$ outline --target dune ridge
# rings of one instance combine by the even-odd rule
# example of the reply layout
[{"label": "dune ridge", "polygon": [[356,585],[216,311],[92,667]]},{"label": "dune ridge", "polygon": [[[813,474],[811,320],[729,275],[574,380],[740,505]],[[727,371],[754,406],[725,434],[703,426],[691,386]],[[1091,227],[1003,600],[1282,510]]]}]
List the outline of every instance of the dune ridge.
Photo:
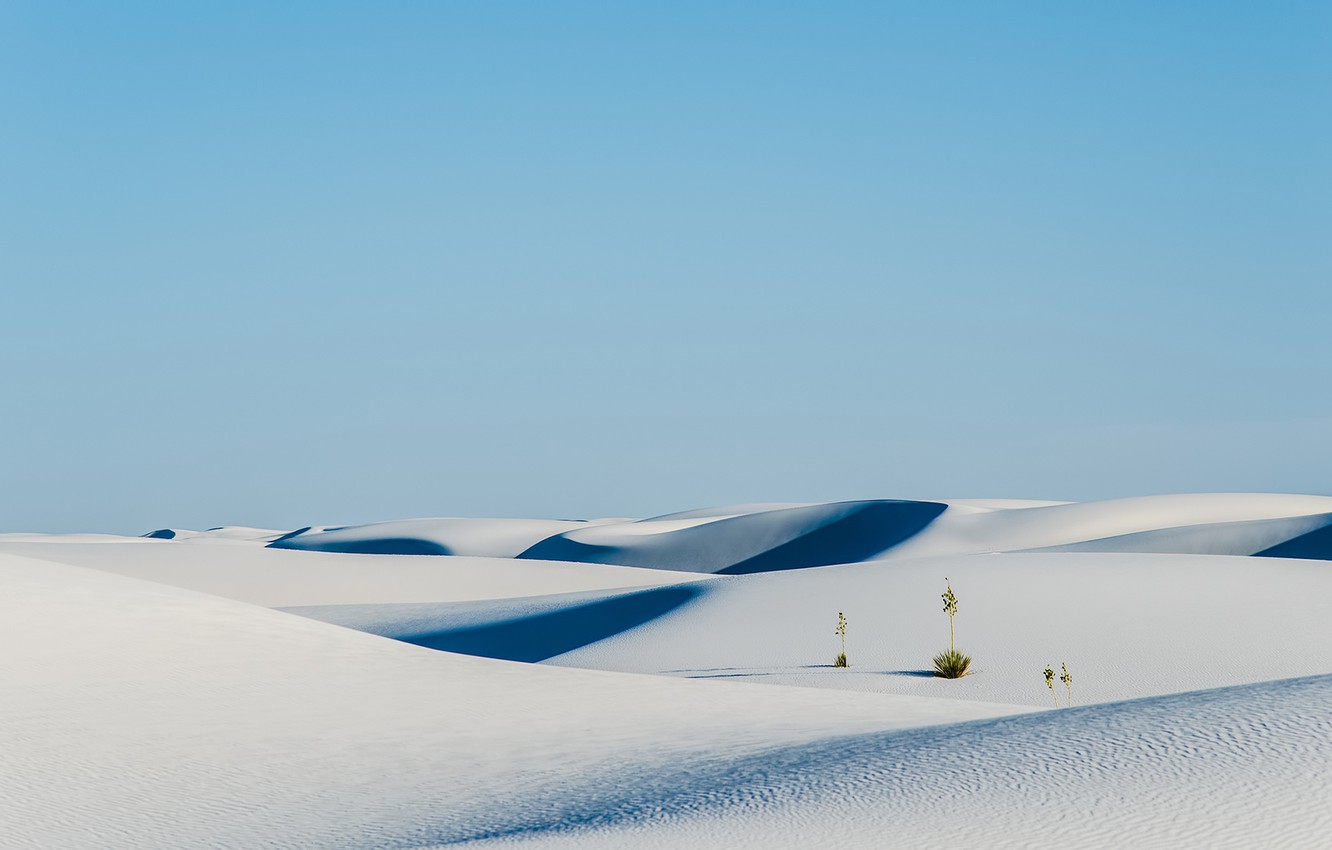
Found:
[{"label": "dune ridge", "polygon": [[1271,494],[1187,494],[1128,498],[1086,503],[1055,503],[1024,500],[874,500],[804,504],[756,504],[697,509],[637,520],[561,521],[445,518],[409,520],[325,529],[299,529],[268,544],[274,547],[318,551],[393,554],[472,555],[597,563],[692,572],[739,574],[812,567],[877,559],[1025,551],[1075,551],[1250,555],[1332,560],[1332,533],[1314,534],[1332,524],[1332,497]]}]

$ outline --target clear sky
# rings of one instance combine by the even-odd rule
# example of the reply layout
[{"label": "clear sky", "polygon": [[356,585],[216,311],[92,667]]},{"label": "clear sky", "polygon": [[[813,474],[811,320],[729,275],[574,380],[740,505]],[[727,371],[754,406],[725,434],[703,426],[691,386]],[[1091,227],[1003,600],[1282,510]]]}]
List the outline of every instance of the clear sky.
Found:
[{"label": "clear sky", "polygon": [[0,18],[0,530],[144,532],[161,526],[293,526],[433,515],[638,516],[725,502],[964,497],[1084,499],[1164,492],[1239,490],[1332,493],[1332,14],[1328,3],[558,3],[67,3],[9,0]]}]

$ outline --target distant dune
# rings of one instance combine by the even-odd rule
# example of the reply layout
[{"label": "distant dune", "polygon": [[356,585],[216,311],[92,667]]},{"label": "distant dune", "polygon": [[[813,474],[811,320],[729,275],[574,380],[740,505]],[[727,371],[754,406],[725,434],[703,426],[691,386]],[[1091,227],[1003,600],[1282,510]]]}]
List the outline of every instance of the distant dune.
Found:
[{"label": "distant dune", "polygon": [[879,558],[1045,550],[1248,555],[1332,559],[1332,531],[1319,533],[1332,526],[1332,497],[1261,494],[1200,494],[1145,497],[1086,503],[1062,503],[998,500],[962,500],[943,502],[888,500],[808,504],[744,505],[693,510],[642,520],[596,520],[583,522],[495,519],[418,519],[325,529],[302,529],[282,536],[269,545],[279,548],[377,554],[477,555],[612,564],[682,571],[739,574],[857,562]]},{"label": "distant dune", "polygon": [[463,519],[441,518],[391,521],[359,526],[328,528],[304,528],[283,535],[270,544],[275,548],[344,553],[418,555],[468,555],[512,558],[541,540],[592,524],[585,522],[519,519]]}]

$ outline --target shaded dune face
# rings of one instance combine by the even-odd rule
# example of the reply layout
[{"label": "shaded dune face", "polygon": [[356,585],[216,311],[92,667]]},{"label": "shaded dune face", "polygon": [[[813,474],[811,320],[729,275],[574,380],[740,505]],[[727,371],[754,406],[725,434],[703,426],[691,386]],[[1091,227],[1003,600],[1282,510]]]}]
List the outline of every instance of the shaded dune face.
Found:
[{"label": "shaded dune face", "polygon": [[946,509],[945,504],[926,502],[872,502],[858,505],[843,516],[780,545],[717,571],[723,574],[744,574],[858,562],[881,554],[918,533]]},{"label": "shaded dune face", "polygon": [[1332,560],[1332,515],[1327,515],[1325,524],[1321,527],[1255,553],[1259,556],[1317,560]]},{"label": "shaded dune face", "polygon": [[[431,540],[408,537],[384,537],[360,540],[332,541],[322,544],[316,551],[357,554],[424,555],[450,555],[455,554],[449,547]],[[285,545],[285,540],[273,543],[271,548],[299,548],[295,546]]]},{"label": "shaded dune face", "polygon": [[1183,525],[1094,539],[1068,544],[1019,550],[1034,552],[1085,552],[1124,553],[1245,555],[1323,560],[1332,559],[1332,513],[1258,520]]},{"label": "shaded dune face", "polygon": [[643,591],[590,602],[567,609],[558,608],[516,619],[403,637],[404,642],[428,648],[515,661],[539,662],[628,630],[654,619],[690,601],[702,591],[694,586],[675,586]]},{"label": "shaded dune face", "polygon": [[986,508],[936,502],[880,500],[785,507],[733,515],[717,514],[690,522],[680,520],[681,515],[574,530],[541,541],[519,557],[588,562],[733,575],[862,562],[874,559],[996,552],[1044,551],[1243,555],[1332,560],[1332,500],[1315,499],[1298,505],[1282,504],[1286,497],[1251,496],[1154,497],[1093,503]]},{"label": "shaded dune face", "polygon": [[491,600],[473,603],[295,607],[283,609],[291,613],[381,635],[426,648],[476,656],[523,662],[540,662],[640,626],[697,598],[705,590],[696,583],[623,593],[596,593],[560,594],[541,599]]},{"label": "shaded dune face", "polygon": [[[875,557],[919,533],[947,509],[944,503],[890,500],[877,500],[800,506],[725,517],[677,529],[675,521],[649,520],[638,523],[630,532],[616,525],[569,532],[543,540],[518,556],[524,558],[613,564],[709,573],[740,574],[796,569],[862,561]],[[654,522],[666,527],[658,533],[650,530]]]},{"label": "shaded dune face", "polygon": [[356,526],[306,527],[277,537],[268,545],[272,548],[358,554],[419,555],[452,555],[512,558],[535,543],[553,535],[594,524],[588,521],[574,521],[510,518],[426,518],[388,521]]}]

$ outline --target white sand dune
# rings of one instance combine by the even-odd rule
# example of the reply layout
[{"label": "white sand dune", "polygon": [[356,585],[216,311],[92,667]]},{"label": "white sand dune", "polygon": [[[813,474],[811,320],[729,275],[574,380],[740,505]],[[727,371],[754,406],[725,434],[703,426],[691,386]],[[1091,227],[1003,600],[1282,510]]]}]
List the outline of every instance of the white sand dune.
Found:
[{"label": "white sand dune", "polygon": [[665,585],[699,579],[697,574],[628,567],[478,557],[447,557],[334,554],[267,548],[249,545],[200,546],[197,540],[150,540],[118,537],[114,546],[53,538],[40,542],[0,543],[0,551],[103,570],[271,607],[365,603],[398,603],[457,601]]},{"label": "white sand dune", "polygon": [[[1332,600],[1332,570],[1326,562],[1185,555],[1015,554],[881,562],[757,576],[723,577],[698,586],[696,595],[659,617],[594,644],[551,658],[550,663],[672,675],[733,677],[736,682],[794,684],[1038,705],[1054,702],[1041,674],[1046,664],[1067,663],[1075,675],[1074,698],[1079,705],[1332,672],[1328,598]],[[932,656],[949,645],[948,619],[939,600],[947,576],[960,599],[955,631],[959,648],[972,654],[975,673],[955,682],[929,676]],[[833,632],[839,610],[849,618],[847,671],[828,667],[839,646]]]},{"label": "white sand dune", "polygon": [[129,537],[121,535],[93,533],[56,534],[38,533],[0,533],[0,545],[32,543],[71,542],[75,543],[120,544],[141,541],[140,537]]},{"label": "white sand dune", "polygon": [[[747,573],[868,560],[881,557],[900,558],[1060,548],[1081,551],[1253,555],[1270,550],[1332,526],[1332,497],[1261,494],[1199,494],[1145,497],[1085,503],[1052,503],[994,500],[961,500],[944,503],[888,501],[852,502],[795,506],[742,506],[712,509],[625,524],[609,524],[575,529],[532,546],[523,556],[722,573]],[[1297,557],[1332,559],[1331,535],[1288,554]]]},{"label": "white sand dune", "polygon": [[765,508],[737,514],[740,508],[698,512],[636,522],[608,524],[570,530],[537,543],[522,553],[522,557],[616,564],[702,572],[733,573],[762,572],[866,560],[916,535],[947,508],[943,503],[879,500]]},{"label": "white sand dune", "polygon": [[690,510],[641,520],[607,519],[572,521],[517,519],[428,518],[336,527],[314,526],[286,533],[262,529],[215,529],[204,533],[168,528],[151,534],[180,541],[247,540],[285,549],[366,554],[465,555],[597,563],[705,573],[742,574],[892,558],[1039,550],[1247,555],[1332,559],[1332,497],[1270,494],[1189,494],[1071,503],[992,499],[951,500],[942,502],[879,500],[806,504],[774,503],[736,505]]},{"label": "white sand dune", "polygon": [[644,781],[665,764],[753,755],[776,747],[858,733],[1003,715],[1017,709],[955,701],[790,689],[763,689],[517,664],[436,652],[244,604],[102,572],[0,554],[0,680],[5,700],[0,715],[0,846],[29,848],[332,847],[404,847],[487,832],[510,818],[548,820],[571,805],[597,799],[632,777]]},{"label": "white sand dune", "polygon": [[[0,535],[0,848],[424,847],[518,843],[538,847],[864,848],[1053,847],[1326,847],[1332,815],[1332,498],[1227,494],[1149,497],[1080,504],[1003,500],[745,505],[689,511],[645,520],[424,520],[299,530],[223,528],[147,539],[97,535]],[[958,594],[957,645],[974,656],[974,674],[953,682],[929,676],[929,657],[948,645],[948,618],[939,608],[944,575]],[[850,669],[831,668],[838,611],[848,616]],[[1041,669],[1064,661],[1074,675],[1072,710],[1066,689],[1047,691]]]},{"label": "white sand dune", "polygon": [[[608,670],[927,696],[1046,706],[1054,702],[1040,671],[1066,662],[1075,674],[1078,705],[1332,672],[1328,598],[1332,600],[1332,570],[1326,562],[1208,556],[1096,554],[1010,554],[878,562],[745,576],[726,576],[661,589],[591,593],[450,605],[361,605],[292,609],[298,613],[430,647],[490,656]],[[946,575],[961,600],[956,622],[958,647],[973,654],[976,673],[956,682],[930,676],[932,656],[949,645],[948,618],[938,603]],[[838,611],[847,615],[849,670],[830,666],[840,644],[834,632]]]},{"label": "white sand dune", "polygon": [[188,540],[196,542],[237,541],[271,543],[291,532],[283,530],[258,528],[245,526],[223,526],[204,530],[195,530],[175,528],[158,529],[141,536],[145,538],[183,541]]},{"label": "white sand dune", "polygon": [[614,520],[571,521],[494,518],[433,518],[390,521],[357,526],[301,529],[279,538],[272,545],[276,548],[329,552],[372,554],[458,555],[514,557],[541,540],[569,531]]},{"label": "white sand dune", "polygon": [[[890,552],[893,558],[1041,549],[1061,546],[1082,551],[1253,555],[1310,532],[1332,524],[1332,497],[1267,494],[1190,494],[1129,498],[1096,502],[1060,504],[1014,510],[949,510],[923,532]],[[1332,559],[1332,545],[1320,557]]]},{"label": "white sand dune", "polygon": [[1321,676],[894,734],[863,735],[740,759],[688,765],[641,783],[626,782],[614,796],[565,814],[560,823],[514,821],[471,846],[517,846],[540,848],[901,848],[1073,848],[1325,848],[1332,830],[1332,711],[1332,676]]}]

